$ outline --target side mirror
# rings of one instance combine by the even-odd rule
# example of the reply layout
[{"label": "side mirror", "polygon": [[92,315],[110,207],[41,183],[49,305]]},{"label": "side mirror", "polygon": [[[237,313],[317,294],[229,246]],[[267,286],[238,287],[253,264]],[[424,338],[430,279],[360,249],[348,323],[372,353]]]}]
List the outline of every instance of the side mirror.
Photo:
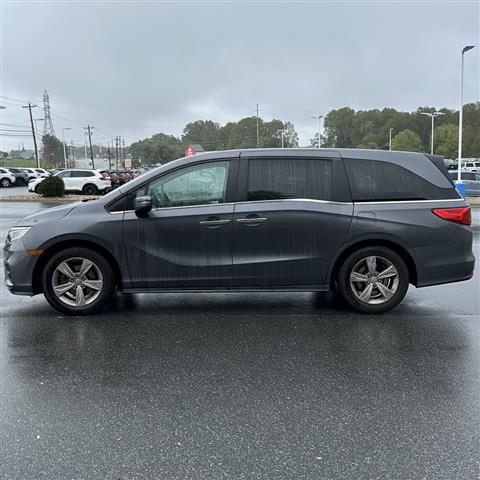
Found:
[{"label": "side mirror", "polygon": [[149,212],[152,210],[152,201],[150,196],[141,196],[134,199],[135,214],[140,218],[143,218],[148,217]]}]

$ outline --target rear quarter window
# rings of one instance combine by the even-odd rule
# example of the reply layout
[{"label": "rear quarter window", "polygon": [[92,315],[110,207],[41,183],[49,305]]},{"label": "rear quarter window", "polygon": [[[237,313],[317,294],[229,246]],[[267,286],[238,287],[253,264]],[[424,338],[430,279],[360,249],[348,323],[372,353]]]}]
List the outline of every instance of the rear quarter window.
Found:
[{"label": "rear quarter window", "polygon": [[367,201],[435,200],[458,198],[456,191],[453,187],[447,188],[440,187],[430,182],[426,179],[403,167],[394,163],[375,160],[353,159],[345,159],[345,163],[353,200],[358,202]]}]

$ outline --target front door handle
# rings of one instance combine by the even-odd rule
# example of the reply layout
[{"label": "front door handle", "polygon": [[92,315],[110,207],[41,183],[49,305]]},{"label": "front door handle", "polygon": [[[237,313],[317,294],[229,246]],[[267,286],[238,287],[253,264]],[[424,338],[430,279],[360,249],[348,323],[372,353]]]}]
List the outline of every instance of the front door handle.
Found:
[{"label": "front door handle", "polygon": [[211,228],[219,227],[223,225],[227,224],[231,221],[228,219],[221,219],[217,217],[210,217],[205,220],[199,222],[200,225],[205,226]]},{"label": "front door handle", "polygon": [[247,217],[243,218],[238,218],[236,221],[241,224],[252,225],[256,225],[264,222],[268,220],[269,219],[265,217],[261,217],[255,214],[253,215],[248,215]]}]

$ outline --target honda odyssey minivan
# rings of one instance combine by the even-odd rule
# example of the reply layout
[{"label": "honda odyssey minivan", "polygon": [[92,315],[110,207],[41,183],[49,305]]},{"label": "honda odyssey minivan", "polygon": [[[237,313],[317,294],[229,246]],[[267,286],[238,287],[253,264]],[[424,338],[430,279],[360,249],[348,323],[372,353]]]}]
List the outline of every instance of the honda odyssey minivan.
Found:
[{"label": "honda odyssey minivan", "polygon": [[45,210],[21,220],[8,232],[4,257],[6,285],[13,294],[30,295],[43,294],[52,306],[66,314],[91,314],[105,306],[115,290],[127,292],[222,291],[278,290],[285,291],[326,291],[333,288],[354,310],[367,313],[385,312],[401,302],[410,284],[421,287],[471,279],[474,268],[469,206],[455,189],[441,157],[417,153],[339,149],[253,149],[213,152],[179,159],[149,172],[97,200],[75,203]]}]

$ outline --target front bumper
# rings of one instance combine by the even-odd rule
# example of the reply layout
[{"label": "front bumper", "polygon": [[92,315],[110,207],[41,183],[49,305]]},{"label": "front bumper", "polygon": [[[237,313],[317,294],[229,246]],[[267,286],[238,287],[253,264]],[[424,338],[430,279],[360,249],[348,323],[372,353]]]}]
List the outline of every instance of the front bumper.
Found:
[{"label": "front bumper", "polygon": [[4,256],[3,261],[4,265],[5,285],[12,294],[34,296],[32,281],[33,277],[33,272],[38,256],[29,256],[21,238],[12,242],[6,241],[3,251]]}]

